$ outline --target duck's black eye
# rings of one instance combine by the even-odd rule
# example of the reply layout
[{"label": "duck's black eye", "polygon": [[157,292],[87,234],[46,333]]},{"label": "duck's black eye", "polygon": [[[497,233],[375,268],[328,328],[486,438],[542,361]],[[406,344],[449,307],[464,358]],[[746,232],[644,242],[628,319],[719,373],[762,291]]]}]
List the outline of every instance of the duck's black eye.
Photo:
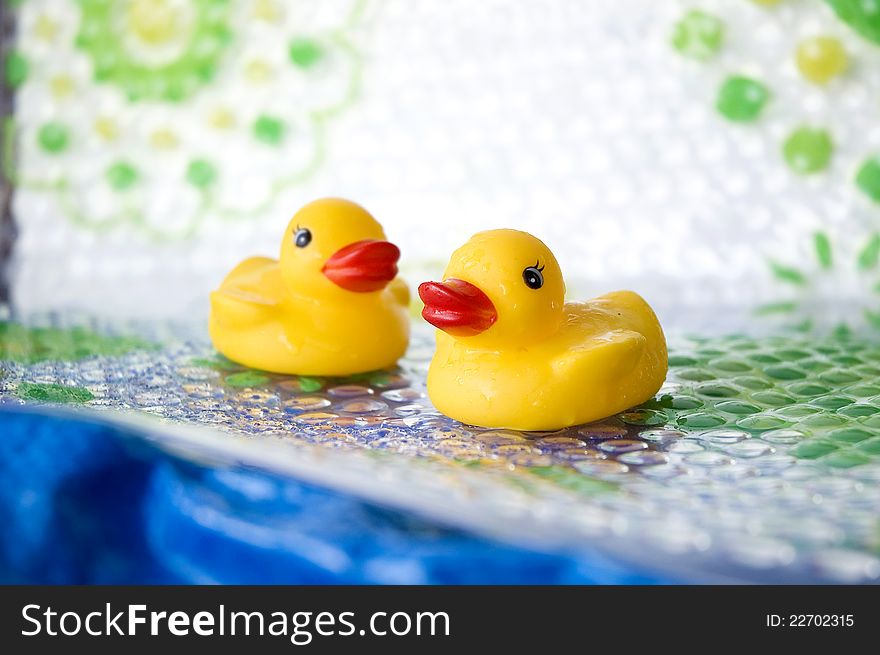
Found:
[{"label": "duck's black eye", "polygon": [[528,267],[523,272],[523,279],[527,287],[537,290],[541,288],[545,282],[541,270],[544,267],[538,268],[537,265]]},{"label": "duck's black eye", "polygon": [[294,234],[294,239],[295,245],[299,248],[303,248],[309,245],[312,239],[312,234],[308,229],[304,228],[297,228]]}]

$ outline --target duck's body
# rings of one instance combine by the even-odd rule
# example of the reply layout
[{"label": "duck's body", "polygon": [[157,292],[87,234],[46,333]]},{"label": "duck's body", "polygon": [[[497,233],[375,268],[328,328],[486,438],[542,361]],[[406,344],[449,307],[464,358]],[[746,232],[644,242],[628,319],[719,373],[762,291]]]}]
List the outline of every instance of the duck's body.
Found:
[{"label": "duck's body", "polygon": [[325,376],[342,376],[393,366],[407,349],[409,327],[407,287],[397,279],[379,293],[366,295],[359,294],[343,302],[329,303],[288,293],[284,286],[277,261],[265,258],[250,258],[236,267],[211,296],[210,334],[216,348],[227,357],[250,367],[273,372]]},{"label": "duck's body", "polygon": [[652,310],[641,297],[631,291],[618,291],[584,302],[573,302],[564,304],[564,321],[554,337],[520,349],[497,349],[475,348],[442,332],[437,333],[437,352],[429,370],[428,389],[431,399],[440,411],[465,423],[530,431],[547,430],[594,421],[641,403],[654,395],[665,379],[667,364],[666,344],[661,328]]},{"label": "duck's body", "polygon": [[[667,349],[662,329],[651,307],[636,293],[629,291],[612,292],[585,302],[563,303],[564,286],[554,258],[542,243],[528,234],[506,230],[482,233],[453,255],[444,283],[425,283],[419,290],[426,303],[425,317],[437,327],[437,350],[428,373],[428,393],[435,406],[445,414],[468,424],[526,430],[553,430],[604,418],[650,399],[662,385],[667,371]],[[542,284],[528,288],[522,281],[536,271]],[[511,266],[495,265],[493,255],[513,260]]]},{"label": "duck's body", "polygon": [[[281,260],[259,257],[247,259],[232,270],[211,297],[210,335],[216,348],[228,358],[251,367],[274,372],[304,375],[342,376],[393,366],[406,350],[409,332],[408,302],[409,294],[405,284],[394,276],[397,267],[370,278],[370,263],[388,267],[387,245],[380,228],[363,230],[355,219],[350,226],[343,214],[364,210],[345,201],[325,200],[324,210],[336,213],[345,226],[322,225],[312,206],[294,216],[288,240],[307,223],[315,233],[315,241],[300,247],[304,252],[283,247]],[[315,251],[314,263],[305,257],[305,248],[319,249],[318,238],[326,240],[323,255]],[[366,287],[352,291],[357,274],[368,280]],[[330,262],[342,260],[328,275]],[[361,248],[356,262],[353,247]],[[373,227],[359,215],[368,228]],[[305,261],[292,261],[299,256]],[[354,234],[345,233],[354,227]]]}]

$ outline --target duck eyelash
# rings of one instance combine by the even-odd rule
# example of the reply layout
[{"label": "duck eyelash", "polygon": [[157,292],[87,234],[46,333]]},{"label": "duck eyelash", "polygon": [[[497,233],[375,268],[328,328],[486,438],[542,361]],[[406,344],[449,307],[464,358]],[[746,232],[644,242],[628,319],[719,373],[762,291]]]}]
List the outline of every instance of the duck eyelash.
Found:
[{"label": "duck eyelash", "polygon": [[536,260],[535,267],[539,272],[543,272],[545,265],[540,265],[540,264],[539,260]]}]

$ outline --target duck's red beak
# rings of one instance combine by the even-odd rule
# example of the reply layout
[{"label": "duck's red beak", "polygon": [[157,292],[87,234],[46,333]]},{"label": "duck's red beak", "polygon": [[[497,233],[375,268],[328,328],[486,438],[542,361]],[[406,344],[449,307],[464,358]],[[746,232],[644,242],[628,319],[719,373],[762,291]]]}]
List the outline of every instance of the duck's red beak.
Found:
[{"label": "duck's red beak", "polygon": [[397,262],[400,256],[399,248],[390,242],[377,240],[363,240],[348,245],[337,251],[326,261],[322,271],[326,277],[343,289],[356,292],[369,292],[381,290],[398,274]]},{"label": "duck's red beak", "polygon": [[420,298],[426,304],[421,314],[426,321],[453,336],[474,336],[484,331],[493,325],[497,318],[497,313],[493,304],[483,291],[471,283],[459,279],[451,278],[441,283],[435,282],[424,282],[418,288]]}]

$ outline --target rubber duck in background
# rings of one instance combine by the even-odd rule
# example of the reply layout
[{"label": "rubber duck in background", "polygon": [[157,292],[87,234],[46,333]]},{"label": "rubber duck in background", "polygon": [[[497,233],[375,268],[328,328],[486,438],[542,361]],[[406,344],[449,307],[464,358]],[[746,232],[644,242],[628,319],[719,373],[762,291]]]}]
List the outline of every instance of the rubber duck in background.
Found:
[{"label": "rubber duck in background", "polygon": [[453,254],[441,282],[425,282],[419,286],[425,320],[437,327],[437,348],[428,373],[428,393],[435,407],[454,419],[477,426],[535,431],[554,430],[607,417],[650,399],[663,384],[667,371],[667,348],[663,331],[651,307],[633,291],[617,291],[583,302],[564,302],[565,287],[560,267],[547,245],[526,232],[503,229],[478,233]]},{"label": "rubber duck in background", "polygon": [[229,359],[250,367],[278,373],[325,376],[344,376],[393,366],[407,349],[410,323],[408,312],[409,290],[397,276],[398,247],[388,242],[381,226],[365,209],[348,200],[329,198],[312,202],[296,212],[283,234],[279,260],[262,257],[249,258],[234,268],[211,295],[210,336],[216,348]]}]

